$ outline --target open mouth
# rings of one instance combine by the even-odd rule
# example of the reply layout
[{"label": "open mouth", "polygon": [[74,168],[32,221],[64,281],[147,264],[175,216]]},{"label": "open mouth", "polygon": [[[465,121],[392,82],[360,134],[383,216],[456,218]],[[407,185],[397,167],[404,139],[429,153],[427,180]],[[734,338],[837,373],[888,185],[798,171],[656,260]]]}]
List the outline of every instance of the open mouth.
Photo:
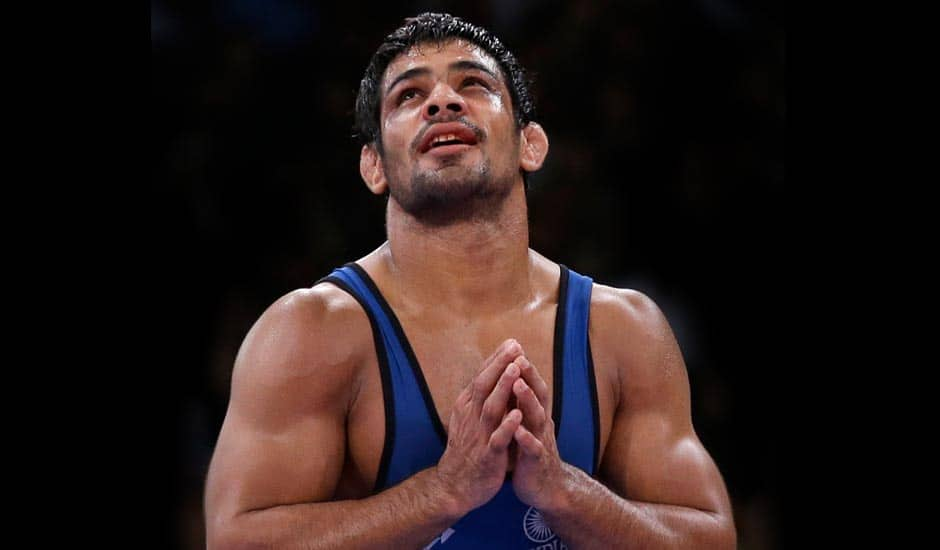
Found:
[{"label": "open mouth", "polygon": [[432,149],[443,146],[450,145],[465,144],[463,140],[459,139],[458,137],[453,134],[448,134],[446,135],[438,136],[431,142],[430,147]]},{"label": "open mouth", "polygon": [[468,146],[477,145],[478,139],[476,132],[466,125],[459,123],[443,123],[439,125],[436,125],[425,135],[419,148],[419,153],[426,153],[432,151],[439,153],[453,152],[465,149]]}]

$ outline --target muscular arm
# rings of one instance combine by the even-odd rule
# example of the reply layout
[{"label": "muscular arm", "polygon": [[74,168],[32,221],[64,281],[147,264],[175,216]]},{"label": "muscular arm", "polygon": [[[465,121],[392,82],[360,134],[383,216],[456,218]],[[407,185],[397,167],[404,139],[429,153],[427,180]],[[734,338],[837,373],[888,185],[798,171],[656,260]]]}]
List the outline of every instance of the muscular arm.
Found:
[{"label": "muscular arm", "polygon": [[248,548],[308,549],[323,548],[421,548],[470,510],[488,502],[503,484],[509,460],[509,446],[523,414],[508,408],[513,383],[518,377],[523,348],[514,340],[506,340],[484,364],[479,373],[457,398],[450,417],[448,445],[439,463],[374,496],[358,500],[332,501],[345,460],[347,415],[356,385],[356,366],[363,363],[363,353],[374,345],[364,312],[349,304],[347,295],[321,288],[289,294],[269,309],[250,331],[236,359],[230,403],[210,468],[206,490],[207,539],[209,548],[233,549]]},{"label": "muscular arm", "polygon": [[[540,493],[538,506],[550,527],[572,548],[620,548],[655,549],[678,548],[715,549],[735,548],[736,539],[730,502],[720,472],[694,432],[691,420],[689,382],[679,348],[664,316],[650,299],[637,292],[601,289],[600,306],[592,309],[595,342],[607,347],[619,368],[620,396],[598,481],[576,468],[558,461],[557,467],[562,473],[547,478],[561,480]],[[522,449],[528,444],[533,456],[545,453],[547,436],[539,438],[522,428],[516,433]],[[524,404],[524,394],[520,391],[520,406],[524,412],[534,404]]]},{"label": "muscular arm", "polygon": [[328,502],[333,496],[344,464],[346,414],[355,388],[356,368],[373,342],[364,312],[348,307],[350,298],[325,284],[315,289],[296,291],[282,298],[264,313],[247,336],[236,359],[230,403],[211,464],[206,489],[207,542],[210,549],[259,548],[298,549],[390,546],[406,548],[423,546],[460,517],[448,491],[442,488],[433,467],[382,493],[364,499]]}]

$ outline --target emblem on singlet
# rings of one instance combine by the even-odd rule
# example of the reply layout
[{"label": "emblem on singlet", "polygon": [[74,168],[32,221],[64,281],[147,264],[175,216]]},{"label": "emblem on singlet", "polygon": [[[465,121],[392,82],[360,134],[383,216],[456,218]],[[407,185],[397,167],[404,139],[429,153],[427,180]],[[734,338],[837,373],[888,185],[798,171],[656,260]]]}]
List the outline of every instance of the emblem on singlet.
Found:
[{"label": "emblem on singlet", "polygon": [[554,536],[554,532],[546,525],[540,512],[533,507],[529,507],[523,519],[523,528],[526,535],[531,541],[538,543],[543,543],[548,541]]},{"label": "emblem on singlet", "polygon": [[455,532],[455,530],[451,528],[448,528],[439,536],[434,539],[427,545],[422,550],[428,550],[434,546],[439,543],[444,544]]}]

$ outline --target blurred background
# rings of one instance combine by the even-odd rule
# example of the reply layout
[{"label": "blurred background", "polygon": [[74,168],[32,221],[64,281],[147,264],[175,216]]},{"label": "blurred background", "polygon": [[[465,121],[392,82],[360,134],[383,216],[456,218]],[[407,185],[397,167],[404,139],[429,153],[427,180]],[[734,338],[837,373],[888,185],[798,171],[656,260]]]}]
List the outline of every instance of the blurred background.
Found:
[{"label": "blurred background", "polygon": [[206,2],[152,0],[150,14],[152,66],[151,174],[153,203],[159,210],[157,270],[165,296],[158,306],[172,321],[161,335],[167,347],[159,376],[167,382],[165,431],[170,450],[160,488],[169,504],[162,521],[161,546],[186,549],[205,548],[202,497],[205,472],[226,410],[232,365],[242,339],[265,307],[290,290],[310,285],[333,268],[368,253],[384,241],[384,199],[368,192],[358,176],[358,147],[352,137],[352,110],[360,78],[375,48],[405,17],[425,11],[446,11],[491,29],[517,56],[535,80],[538,117],[552,144],[545,167],[530,178],[531,247],[604,284],[638,289],[656,300],[673,325],[689,370],[695,428],[721,470],[733,499],[741,549],[779,549],[785,539],[779,499],[779,384],[784,279],[778,255],[786,236],[783,219],[786,39],[783,2],[745,3],[736,0],[549,2],[534,1],[321,3],[292,0],[237,0]]}]

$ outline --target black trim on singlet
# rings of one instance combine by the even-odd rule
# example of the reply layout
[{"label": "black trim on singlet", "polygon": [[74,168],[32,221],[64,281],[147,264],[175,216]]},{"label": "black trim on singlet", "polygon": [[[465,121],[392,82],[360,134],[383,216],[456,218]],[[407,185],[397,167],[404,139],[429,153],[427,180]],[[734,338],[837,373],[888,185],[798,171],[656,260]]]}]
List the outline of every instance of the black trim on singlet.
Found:
[{"label": "black trim on singlet", "polygon": [[398,337],[400,343],[409,361],[435,430],[439,437],[442,444],[446,447],[447,441],[447,435],[440,418],[422,370],[415,354],[398,318],[368,273],[358,263],[350,262],[344,265],[353,268],[360,277],[370,289],[391,323]]},{"label": "black trim on singlet", "polygon": [[565,265],[559,263],[560,269],[559,286],[554,335],[553,364],[553,387],[552,416],[555,426],[555,436],[558,437],[561,424],[561,417],[564,376],[564,370],[563,366],[565,338],[569,271]]},{"label": "black trim on singlet", "polygon": [[597,392],[596,377],[590,341],[590,336],[587,337],[587,355],[588,375],[590,384],[591,400],[594,422],[594,476],[598,475],[600,464],[600,433],[599,404]]},{"label": "black trim on singlet", "polygon": [[390,465],[392,450],[394,446],[395,428],[394,395],[392,389],[387,354],[379,325],[368,305],[346,282],[334,276],[330,275],[320,279],[313,286],[325,282],[333,284],[344,291],[355,299],[366,313],[371,325],[376,354],[378,362],[381,380],[384,405],[385,421],[385,438],[378,470],[373,490],[373,494],[385,485],[388,469]]}]

